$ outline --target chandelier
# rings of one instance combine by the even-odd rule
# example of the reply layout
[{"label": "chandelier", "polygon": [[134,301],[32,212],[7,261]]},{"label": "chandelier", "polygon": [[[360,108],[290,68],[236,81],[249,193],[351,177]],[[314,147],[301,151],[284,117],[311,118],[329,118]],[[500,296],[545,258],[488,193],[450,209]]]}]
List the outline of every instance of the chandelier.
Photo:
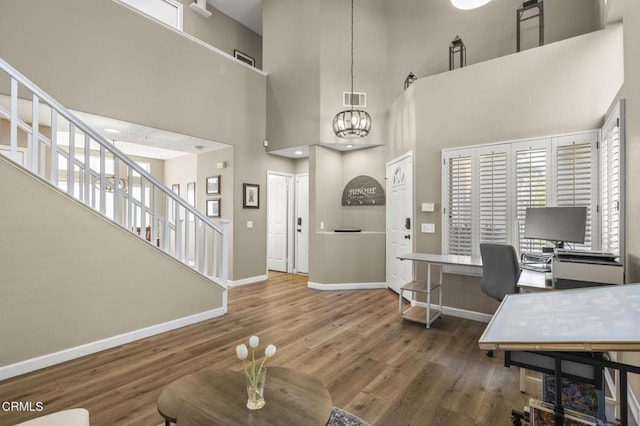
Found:
[{"label": "chandelier", "polygon": [[351,0],[351,61],[350,74],[351,78],[350,109],[339,112],[335,117],[333,121],[333,130],[336,135],[341,138],[354,138],[367,136],[371,127],[371,117],[366,111],[362,110],[354,109],[353,102],[353,75],[354,51],[353,47],[354,41],[353,20],[354,12],[354,0]]}]

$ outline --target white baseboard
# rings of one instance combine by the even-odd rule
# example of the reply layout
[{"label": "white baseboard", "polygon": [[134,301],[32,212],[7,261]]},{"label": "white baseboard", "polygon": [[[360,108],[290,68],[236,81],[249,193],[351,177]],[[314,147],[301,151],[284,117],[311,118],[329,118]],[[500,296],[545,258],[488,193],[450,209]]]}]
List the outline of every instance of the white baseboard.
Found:
[{"label": "white baseboard", "polygon": [[[443,314],[472,320],[487,323],[489,323],[493,315],[451,307],[443,306],[442,311]],[[426,308],[427,304],[423,302],[411,301],[412,306],[417,306]],[[432,304],[432,309],[437,308],[437,306]]]},{"label": "white baseboard", "polygon": [[387,287],[386,282],[357,283],[343,283],[327,284],[311,282],[309,281],[307,285],[309,288],[326,291],[337,290],[349,290],[372,289],[386,289]]},{"label": "white baseboard", "polygon": [[238,280],[228,280],[228,287],[233,287],[250,284],[268,280],[268,274],[263,274],[265,275],[256,276]]},{"label": "white baseboard", "polygon": [[[23,361],[0,367],[0,381],[13,377],[74,359],[134,341],[206,320],[220,316],[227,312],[226,302],[223,307],[200,313],[170,321],[96,341]],[[226,292],[224,292],[223,299],[225,298]]]}]

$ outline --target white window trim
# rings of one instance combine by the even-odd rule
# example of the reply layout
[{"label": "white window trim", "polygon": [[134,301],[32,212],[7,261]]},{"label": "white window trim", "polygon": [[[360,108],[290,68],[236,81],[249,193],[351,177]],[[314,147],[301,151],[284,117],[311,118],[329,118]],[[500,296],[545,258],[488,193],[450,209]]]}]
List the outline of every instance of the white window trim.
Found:
[{"label": "white window trim", "polygon": [[176,30],[183,31],[183,5],[175,0],[159,0],[169,4],[177,9],[177,26],[175,27],[164,22],[131,5],[124,0],[112,0],[119,4],[130,9],[131,10],[142,15],[147,18],[152,20],[157,23]]}]

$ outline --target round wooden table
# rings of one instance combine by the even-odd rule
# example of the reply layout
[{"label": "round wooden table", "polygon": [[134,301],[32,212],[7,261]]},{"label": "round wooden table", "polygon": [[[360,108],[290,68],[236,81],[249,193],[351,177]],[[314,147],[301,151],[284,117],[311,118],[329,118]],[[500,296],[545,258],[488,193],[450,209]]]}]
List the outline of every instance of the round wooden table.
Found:
[{"label": "round wooden table", "polygon": [[246,409],[247,395],[244,373],[240,372],[207,368],[181,378],[172,383],[162,391],[157,402],[159,413],[169,422],[176,422],[179,426],[196,425],[278,425],[288,424],[303,425],[326,425],[331,414],[332,400],[329,392],[323,384],[308,374],[285,368],[268,367],[264,393],[266,405],[259,410]]}]

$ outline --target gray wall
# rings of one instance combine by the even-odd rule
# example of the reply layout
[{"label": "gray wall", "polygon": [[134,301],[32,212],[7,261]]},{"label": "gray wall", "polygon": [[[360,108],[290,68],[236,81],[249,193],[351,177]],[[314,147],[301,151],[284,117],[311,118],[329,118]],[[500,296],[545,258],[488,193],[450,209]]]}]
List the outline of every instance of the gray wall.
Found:
[{"label": "gray wall", "polygon": [[[361,175],[368,175],[374,178],[384,187],[384,167],[380,167],[384,150],[379,148],[343,153],[319,146],[313,146],[311,150],[309,165],[310,186],[310,259],[309,282],[324,284],[361,283],[379,283],[385,281],[385,206],[368,206],[346,207],[341,205],[342,192],[346,184],[355,177]],[[361,228],[363,233],[334,233],[335,228]]]},{"label": "gray wall", "polygon": [[276,150],[284,147],[317,144],[319,133],[320,77],[320,0],[301,1],[295,0],[263,0],[263,68],[268,73],[267,84],[267,115],[266,134],[269,141],[269,150]]},{"label": "gray wall", "polygon": [[[462,38],[467,49],[467,64],[474,64],[511,54],[516,52],[516,11],[523,3],[510,0],[494,0],[482,7],[467,11],[457,9],[448,1],[397,0],[385,3],[385,13],[388,19],[389,48],[388,52],[390,95],[395,98],[403,89],[403,82],[410,71],[420,78],[449,70],[449,45],[457,34]],[[598,0],[545,0],[544,4],[545,12],[545,45],[599,29]],[[537,27],[527,25],[523,34],[523,48],[537,46]]]},{"label": "gray wall", "polygon": [[234,50],[238,50],[253,58],[257,68],[262,68],[262,37],[246,27],[220,11],[209,5],[206,7],[212,14],[209,18],[205,18],[189,8],[193,0],[178,0],[183,6],[183,31],[233,56]]},{"label": "gray wall", "polygon": [[128,232],[110,223],[40,180],[32,177],[0,158],[0,181],[12,183],[0,185],[0,199],[13,201],[0,208],[0,233],[2,237],[0,248],[0,268],[2,275],[0,282],[0,339],[2,346],[0,353],[0,367],[213,309],[222,307],[222,289]]}]

